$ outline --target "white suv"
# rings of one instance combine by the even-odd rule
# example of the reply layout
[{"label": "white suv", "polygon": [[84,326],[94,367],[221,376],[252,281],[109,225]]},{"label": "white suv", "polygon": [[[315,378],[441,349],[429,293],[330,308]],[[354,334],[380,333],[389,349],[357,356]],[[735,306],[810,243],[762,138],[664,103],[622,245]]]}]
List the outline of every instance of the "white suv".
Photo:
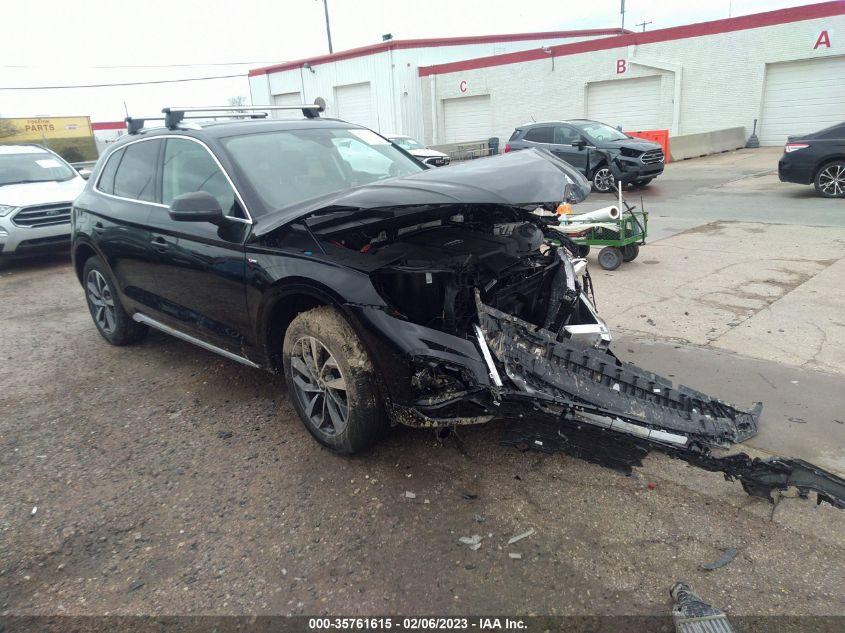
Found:
[{"label": "white suv", "polygon": [[84,189],[86,172],[79,173],[55,153],[36,145],[0,145],[0,258],[60,250],[70,245],[70,219],[72,202]]}]

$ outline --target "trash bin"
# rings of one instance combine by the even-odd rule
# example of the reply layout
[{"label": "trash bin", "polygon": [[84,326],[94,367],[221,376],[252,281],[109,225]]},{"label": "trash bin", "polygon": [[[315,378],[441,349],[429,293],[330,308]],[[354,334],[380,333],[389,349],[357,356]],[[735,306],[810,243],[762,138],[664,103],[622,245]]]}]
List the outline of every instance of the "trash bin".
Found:
[{"label": "trash bin", "polygon": [[499,137],[492,137],[488,139],[488,143],[489,155],[497,155],[499,152]]}]

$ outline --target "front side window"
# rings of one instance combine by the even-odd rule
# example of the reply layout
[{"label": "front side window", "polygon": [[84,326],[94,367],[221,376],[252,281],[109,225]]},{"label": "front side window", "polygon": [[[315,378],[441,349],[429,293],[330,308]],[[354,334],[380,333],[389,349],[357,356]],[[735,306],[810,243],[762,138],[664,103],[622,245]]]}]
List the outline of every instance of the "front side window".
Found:
[{"label": "front side window", "polygon": [[162,172],[162,204],[169,205],[179,195],[201,191],[209,193],[217,199],[224,213],[229,216],[242,218],[244,215],[237,202],[235,194],[225,175],[208,151],[201,145],[190,140],[174,138],[166,140]]},{"label": "front side window", "polygon": [[148,202],[156,202],[155,174],[160,144],[159,140],[136,142],[125,147],[123,156],[115,173],[113,193],[117,196]]},{"label": "front side window", "polygon": [[269,210],[275,210],[379,180],[422,172],[425,168],[403,153],[389,141],[366,129],[311,128],[284,130],[229,137],[223,141],[230,157]]},{"label": "front side window", "polygon": [[525,137],[526,141],[541,143],[553,143],[553,127],[536,127],[528,130]]},{"label": "front side window", "polygon": [[42,149],[34,147],[25,146],[18,148],[0,148],[0,186],[16,184],[42,182],[65,181],[75,178],[76,172],[53,154]]},{"label": "front side window", "polygon": [[555,144],[561,144],[572,145],[581,140],[581,134],[576,130],[567,126],[556,126],[554,134],[554,140]]}]

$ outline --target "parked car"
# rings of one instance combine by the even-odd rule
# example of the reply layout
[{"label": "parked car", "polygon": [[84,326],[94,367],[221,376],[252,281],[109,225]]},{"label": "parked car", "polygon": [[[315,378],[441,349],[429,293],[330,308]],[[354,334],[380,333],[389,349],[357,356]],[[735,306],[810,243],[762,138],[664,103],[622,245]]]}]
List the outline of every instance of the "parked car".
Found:
[{"label": "parked car", "polygon": [[0,259],[55,251],[70,246],[70,221],[72,201],[81,193],[85,185],[84,177],[55,153],[38,145],[0,145]]},{"label": "parked car", "polygon": [[608,193],[620,181],[625,185],[646,186],[664,171],[664,154],[661,146],[653,142],[629,137],[615,128],[600,122],[583,119],[525,124],[515,129],[505,147],[505,152],[535,147],[545,148],[575,167],[591,181],[595,191]]},{"label": "parked car", "polygon": [[781,181],[802,184],[813,184],[818,195],[828,198],[845,198],[845,122],[811,134],[789,137],[778,165],[778,174]]},{"label": "parked car", "polygon": [[[532,149],[437,170],[427,169],[373,131],[337,120],[250,120],[182,125],[177,118],[170,127],[137,131],[111,145],[72,209],[73,262],[96,327],[115,346],[135,342],[150,326],[252,367],[284,372],[296,411],[315,438],[333,451],[352,453],[372,444],[393,424],[430,428],[487,422],[497,416],[517,420],[549,413],[556,421],[577,402],[583,410],[627,420],[626,432],[649,438],[645,420],[658,420],[666,441],[726,443],[752,435],[758,412],[745,413],[696,393],[696,415],[689,415],[688,391],[667,389],[658,406],[640,384],[655,384],[656,375],[619,362],[608,350],[611,335],[589,300],[586,261],[575,259],[552,213],[538,213],[538,204],[553,209],[560,201],[579,202],[589,194],[590,184],[578,171],[546,150]],[[605,425],[604,418],[587,416],[583,423]],[[581,379],[607,370],[608,380]],[[536,352],[551,345],[555,354]]]},{"label": "parked car", "polygon": [[430,166],[437,167],[449,165],[451,161],[449,156],[442,152],[428,148],[418,141],[408,136],[391,134],[385,136],[392,142],[407,151],[422,162]]}]

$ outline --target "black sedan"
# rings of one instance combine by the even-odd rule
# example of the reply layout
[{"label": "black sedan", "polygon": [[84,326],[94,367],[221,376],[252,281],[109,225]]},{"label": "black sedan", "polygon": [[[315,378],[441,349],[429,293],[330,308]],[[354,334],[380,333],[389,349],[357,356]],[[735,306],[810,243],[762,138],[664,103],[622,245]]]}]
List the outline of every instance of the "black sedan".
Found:
[{"label": "black sedan", "polygon": [[820,196],[828,198],[845,198],[845,122],[817,132],[789,138],[784,149],[784,153],[779,162],[778,169],[780,181],[802,184],[814,184],[816,191]]}]

